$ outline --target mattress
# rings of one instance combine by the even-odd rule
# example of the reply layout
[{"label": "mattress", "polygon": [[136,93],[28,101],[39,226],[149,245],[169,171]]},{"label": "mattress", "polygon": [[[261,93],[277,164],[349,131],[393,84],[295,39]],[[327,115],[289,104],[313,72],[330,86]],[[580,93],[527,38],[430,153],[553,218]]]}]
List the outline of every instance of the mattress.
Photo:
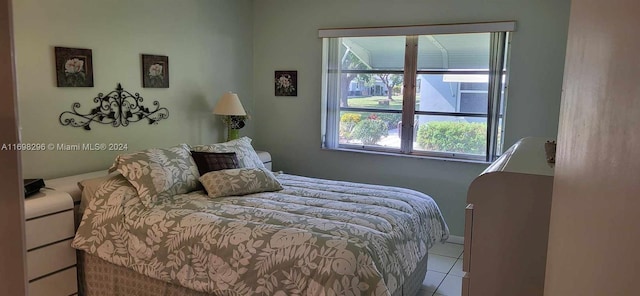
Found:
[{"label": "mattress", "polygon": [[445,241],[448,237],[448,229],[435,202],[428,196],[409,189],[316,179],[282,174],[278,178],[285,190],[212,199],[200,191],[173,196],[150,208],[144,206],[129,183],[120,174],[108,179],[89,202],[73,243],[74,247],[113,265],[121,266],[151,278],[195,291],[216,295],[250,295],[255,294],[278,295],[304,294],[367,295],[397,295],[422,266],[418,264],[426,258],[428,249],[437,241]]}]

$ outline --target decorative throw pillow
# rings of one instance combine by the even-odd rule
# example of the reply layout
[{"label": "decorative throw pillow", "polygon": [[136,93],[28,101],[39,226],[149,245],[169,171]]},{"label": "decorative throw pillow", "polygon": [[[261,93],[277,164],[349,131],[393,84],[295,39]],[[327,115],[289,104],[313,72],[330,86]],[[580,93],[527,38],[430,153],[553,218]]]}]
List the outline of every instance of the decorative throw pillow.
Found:
[{"label": "decorative throw pillow", "polygon": [[234,169],[239,168],[238,160],[235,152],[216,153],[212,152],[201,152],[191,151],[191,155],[196,163],[198,170],[201,176],[211,171],[217,171],[227,169]]},{"label": "decorative throw pillow", "polygon": [[254,193],[276,191],[284,189],[272,172],[265,168],[241,168],[239,169],[234,169],[215,171],[207,173],[199,178],[210,198],[243,195]]},{"label": "decorative throw pillow", "polygon": [[251,139],[247,137],[243,137],[241,138],[227,142],[208,145],[200,145],[192,147],[192,151],[203,152],[215,152],[219,153],[224,152],[235,152],[238,159],[240,168],[264,168],[264,165],[255,151],[251,144]]},{"label": "decorative throw pillow", "polygon": [[198,170],[196,164],[191,156],[187,145],[184,144],[166,149],[150,149],[131,154],[125,154],[117,156],[114,164],[112,167],[122,174],[136,189],[141,200],[145,206],[151,207],[158,201],[164,198],[179,194],[187,193],[198,188]]}]

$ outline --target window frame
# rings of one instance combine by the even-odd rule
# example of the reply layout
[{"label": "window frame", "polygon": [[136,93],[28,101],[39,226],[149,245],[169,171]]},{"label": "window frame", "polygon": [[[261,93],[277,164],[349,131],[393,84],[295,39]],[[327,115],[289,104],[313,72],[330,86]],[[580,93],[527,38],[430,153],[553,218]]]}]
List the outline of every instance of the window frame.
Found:
[{"label": "window frame", "polygon": [[[502,144],[497,142],[500,137],[504,140],[504,110],[506,106],[507,86],[509,79],[509,71],[504,65],[508,65],[510,49],[511,32],[515,31],[515,21],[505,22],[467,24],[413,26],[401,27],[334,29],[320,29],[319,34],[323,41],[322,82],[322,147],[328,149],[382,152],[403,156],[447,158],[464,161],[477,161],[492,162],[498,157],[502,149]],[[336,91],[339,86],[329,90],[331,71],[329,67],[332,54],[340,51],[330,47],[330,38],[355,37],[367,37],[369,36],[405,36],[406,42],[403,70],[341,70],[340,65],[334,74],[349,73],[363,73],[373,74],[386,73],[403,75],[403,104],[401,110],[387,109],[340,107],[340,98]],[[471,113],[459,112],[461,97],[457,97],[456,112],[426,111],[416,110],[416,89],[417,77],[422,74],[481,74],[489,76],[487,91],[488,104],[486,113]],[[457,34],[455,33],[490,33],[490,58],[488,70],[417,70],[418,41],[419,35]],[[485,155],[419,150],[413,148],[416,135],[415,120],[418,115],[432,115],[462,117],[481,117],[487,120],[486,150]],[[340,111],[402,114],[402,126],[399,132],[401,141],[399,149],[389,147],[339,143]],[[328,94],[332,93],[337,94],[335,99],[330,99]],[[498,134],[500,119],[502,119],[501,135]],[[337,41],[333,46],[340,46]],[[457,91],[460,92],[460,84]]]}]

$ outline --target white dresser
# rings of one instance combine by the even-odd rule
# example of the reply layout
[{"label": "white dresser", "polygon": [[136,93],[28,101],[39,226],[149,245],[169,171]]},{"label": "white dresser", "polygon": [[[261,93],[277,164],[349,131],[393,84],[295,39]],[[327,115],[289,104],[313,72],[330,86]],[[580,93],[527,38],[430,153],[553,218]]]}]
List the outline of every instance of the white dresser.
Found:
[{"label": "white dresser", "polygon": [[70,246],[75,233],[74,228],[73,200],[67,192],[46,189],[42,189],[41,192],[27,198],[24,204],[26,221],[25,225],[27,256],[27,268],[29,296],[59,296],[77,295],[76,251]]},{"label": "white dresser", "polygon": [[465,233],[463,267],[463,296],[542,296],[544,291],[545,270],[554,172],[553,165],[547,164],[543,138],[524,138],[514,145],[472,182],[469,188],[467,200],[468,204],[465,217]]}]

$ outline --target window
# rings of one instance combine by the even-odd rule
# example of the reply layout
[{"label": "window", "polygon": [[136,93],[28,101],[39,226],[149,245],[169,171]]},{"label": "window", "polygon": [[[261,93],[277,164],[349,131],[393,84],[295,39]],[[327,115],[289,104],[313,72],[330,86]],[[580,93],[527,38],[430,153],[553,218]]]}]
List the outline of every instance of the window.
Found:
[{"label": "window", "polygon": [[322,134],[324,147],[331,149],[349,149],[475,160],[493,161],[502,149],[503,120],[508,72],[508,41],[515,26],[514,22],[401,27],[376,28],[330,29],[320,30],[319,34],[323,39],[323,92]]}]

